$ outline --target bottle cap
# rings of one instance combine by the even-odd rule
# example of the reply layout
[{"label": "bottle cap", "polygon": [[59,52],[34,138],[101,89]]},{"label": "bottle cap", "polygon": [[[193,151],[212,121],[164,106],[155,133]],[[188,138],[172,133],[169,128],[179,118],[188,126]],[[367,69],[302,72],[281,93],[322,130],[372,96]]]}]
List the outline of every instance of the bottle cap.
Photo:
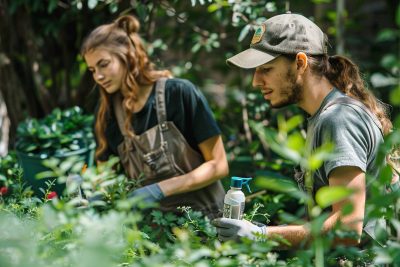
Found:
[{"label": "bottle cap", "polygon": [[230,186],[235,188],[239,188],[241,189],[243,185],[245,185],[250,193],[251,193],[251,191],[248,183],[249,183],[250,180],[252,180],[252,178],[234,177],[236,176],[232,177],[231,178],[231,184]]}]

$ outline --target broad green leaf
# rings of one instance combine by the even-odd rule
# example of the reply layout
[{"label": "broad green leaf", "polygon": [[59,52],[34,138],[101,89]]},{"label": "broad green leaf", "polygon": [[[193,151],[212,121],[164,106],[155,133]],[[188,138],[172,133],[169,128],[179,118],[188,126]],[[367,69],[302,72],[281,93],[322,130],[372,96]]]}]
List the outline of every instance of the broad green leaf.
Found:
[{"label": "broad green leaf", "polygon": [[286,193],[295,191],[299,190],[296,184],[292,181],[288,179],[283,178],[279,178],[271,176],[258,176],[256,180],[256,186],[279,192],[282,192]]},{"label": "broad green leaf", "polygon": [[394,54],[386,54],[381,60],[381,65],[386,68],[389,69],[398,65],[398,60],[396,55]]},{"label": "broad green leaf", "polygon": [[320,188],[316,194],[316,201],[318,205],[322,208],[325,208],[333,204],[343,200],[347,198],[354,193],[354,190],[348,188],[343,186],[327,186]]},{"label": "broad green leaf", "polygon": [[307,165],[307,169],[311,170],[315,170],[319,168],[323,163],[325,161],[331,158],[335,155],[332,154],[334,148],[334,144],[330,143],[325,143],[320,147],[315,150],[308,158]]},{"label": "broad green leaf", "polygon": [[392,178],[393,172],[390,166],[388,165],[385,166],[385,167],[381,169],[379,176],[379,180],[382,185],[383,186],[387,185],[391,182]]},{"label": "broad green leaf", "polygon": [[56,158],[50,158],[48,159],[42,161],[44,162],[42,162],[44,166],[51,168],[53,168],[57,166],[59,164],[60,160]]},{"label": "broad green leaf", "polygon": [[53,12],[57,7],[59,0],[50,0],[48,6],[47,11],[49,14]]},{"label": "broad green leaf", "polygon": [[313,155],[312,156],[308,158],[307,165],[308,165],[307,167],[311,170],[316,170],[320,167],[321,167],[324,161],[324,160],[320,158]]},{"label": "broad green leaf", "polygon": [[192,47],[191,51],[194,53],[195,53],[200,50],[201,46],[202,45],[198,42]]},{"label": "broad green leaf", "polygon": [[341,212],[343,216],[344,216],[348,215],[352,213],[354,209],[353,205],[350,203],[348,203],[342,207]]},{"label": "broad green leaf", "polygon": [[119,200],[118,202],[117,200],[116,206],[118,210],[130,210],[132,208],[132,204],[131,201],[125,200]]},{"label": "broad green leaf", "polygon": [[250,29],[251,29],[251,26],[248,24],[244,26],[239,35],[238,40],[240,42],[244,40],[248,34]]},{"label": "broad green leaf", "polygon": [[396,89],[391,90],[390,95],[390,103],[394,105],[399,106],[400,104],[400,85],[395,88]]},{"label": "broad green leaf", "polygon": [[379,250],[375,258],[374,259],[374,264],[376,264],[376,266],[382,266],[387,264],[388,265],[394,262],[393,261],[393,260],[391,256],[390,256],[386,250]]},{"label": "broad green leaf", "polygon": [[289,132],[293,130],[297,127],[302,123],[304,119],[303,116],[299,115],[297,115],[290,118],[286,121],[286,128],[287,132]]},{"label": "broad green leaf", "polygon": [[25,146],[21,149],[26,152],[30,152],[35,150],[39,147],[38,146],[34,144],[30,144],[30,145]]},{"label": "broad green leaf", "polygon": [[298,224],[296,225],[305,224],[306,222],[306,221],[290,213],[288,213],[284,211],[278,215],[283,222],[291,224]]},{"label": "broad green leaf", "polygon": [[300,154],[302,150],[303,151],[305,143],[305,140],[302,135],[298,132],[297,132],[288,136],[287,143],[288,148],[295,150],[293,151],[298,151]]},{"label": "broad green leaf", "polygon": [[44,148],[50,148],[53,144],[53,142],[49,141],[47,142],[45,142],[41,144],[41,147]]},{"label": "broad green leaf", "polygon": [[113,14],[117,12],[118,10],[118,4],[114,2],[112,2],[111,4],[110,2],[109,9],[110,13]]},{"label": "broad green leaf", "polygon": [[290,160],[298,164],[301,160],[301,155],[299,152],[289,148],[283,144],[279,143],[278,142],[278,136],[275,130],[266,128],[260,123],[255,123],[254,121],[250,121],[249,123],[251,127],[255,130],[264,146],[270,147],[274,152],[280,155],[285,158]]},{"label": "broad green leaf", "polygon": [[209,5],[207,9],[209,13],[212,13],[218,10],[222,7],[220,4],[212,3],[214,4]]},{"label": "broad green leaf", "polygon": [[63,161],[60,165],[59,167],[60,169],[63,173],[67,173],[71,168],[74,163],[70,160],[65,160],[67,161]]},{"label": "broad green leaf", "polygon": [[114,179],[110,180],[108,180],[101,182],[100,186],[103,187],[108,187],[113,185],[117,183],[118,181]]},{"label": "broad green leaf", "polygon": [[86,164],[82,161],[80,161],[75,163],[74,164],[71,170],[69,170],[73,173],[81,173],[84,165]]},{"label": "broad green leaf", "polygon": [[207,258],[211,258],[209,257],[213,256],[213,251],[209,248],[204,247],[199,249],[198,249],[192,252],[188,258],[187,260],[189,263],[193,263],[197,262],[202,259]]},{"label": "broad green leaf", "polygon": [[370,78],[371,84],[372,82],[373,87],[383,87],[390,86],[398,84],[398,82],[396,78],[389,75],[384,75],[380,73],[373,73]]},{"label": "broad green leaf", "polygon": [[97,5],[98,4],[98,0],[88,0],[88,5],[89,9],[94,9]]},{"label": "broad green leaf", "polygon": [[378,42],[393,41],[395,40],[398,33],[393,29],[383,29],[385,30],[381,30],[378,34],[377,39]]},{"label": "broad green leaf", "polygon": [[80,146],[76,144],[73,144],[69,145],[69,148],[72,150],[79,150],[80,148]]},{"label": "broad green leaf", "polygon": [[[398,129],[399,129],[400,127],[400,116],[397,116],[394,121],[393,124],[394,127]],[[399,130],[396,131],[398,132]]]},{"label": "broad green leaf", "polygon": [[55,172],[53,171],[44,171],[39,173],[38,173],[35,178],[38,179],[43,179],[52,178],[57,176]]},{"label": "broad green leaf", "polygon": [[329,215],[325,213],[315,218],[311,223],[311,232],[313,236],[320,237],[323,227],[322,227],[324,223],[328,217]]}]

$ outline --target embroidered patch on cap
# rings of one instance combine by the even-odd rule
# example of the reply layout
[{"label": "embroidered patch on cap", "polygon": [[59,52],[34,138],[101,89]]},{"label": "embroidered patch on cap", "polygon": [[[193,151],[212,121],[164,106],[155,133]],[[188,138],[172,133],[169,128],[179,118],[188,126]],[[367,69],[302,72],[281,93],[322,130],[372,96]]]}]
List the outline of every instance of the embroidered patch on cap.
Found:
[{"label": "embroidered patch on cap", "polygon": [[265,24],[263,24],[259,27],[258,27],[254,34],[252,39],[251,44],[254,44],[260,42],[260,40],[261,40],[264,33],[266,29],[265,28]]}]

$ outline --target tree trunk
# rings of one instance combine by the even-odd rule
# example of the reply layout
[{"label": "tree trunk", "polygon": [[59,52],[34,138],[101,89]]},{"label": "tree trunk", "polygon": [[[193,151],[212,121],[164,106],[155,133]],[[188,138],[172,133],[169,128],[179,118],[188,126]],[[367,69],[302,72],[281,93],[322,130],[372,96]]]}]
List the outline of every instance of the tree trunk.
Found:
[{"label": "tree trunk", "polygon": [[9,118],[7,113],[7,109],[3,98],[0,92],[0,157],[7,155],[8,151],[9,130],[10,124]]},{"label": "tree trunk", "polygon": [[11,48],[15,47],[17,43],[13,29],[15,29],[12,20],[7,11],[8,6],[7,0],[0,0],[0,78],[0,90],[6,106],[10,122],[9,140],[11,147],[14,143],[16,134],[16,128],[18,124],[24,117],[24,110],[26,110],[27,103],[22,85],[20,81],[20,77],[15,70],[15,66],[12,60]]},{"label": "tree trunk", "polygon": [[31,16],[24,6],[20,7],[11,15],[9,9],[10,0],[0,0],[0,85],[1,83],[0,91],[4,99],[10,121],[10,131],[9,146],[13,147],[15,142],[17,125],[26,117],[41,117],[49,112],[56,106],[43,82],[40,70],[41,63],[36,40],[32,25]]},{"label": "tree trunk", "polygon": [[344,54],[345,45],[344,34],[344,20],[345,4],[345,0],[337,0],[336,3],[336,19],[335,24],[337,33],[336,34],[336,54],[340,55]]},{"label": "tree trunk", "polygon": [[[13,17],[14,21],[13,20],[14,27],[17,31],[17,35],[20,39],[20,52],[26,56],[27,65],[26,63],[25,66],[26,79],[23,83],[25,93],[29,101],[28,105],[29,115],[33,117],[40,117],[51,112],[56,106],[56,104],[48,90],[44,85],[41,68],[44,65],[42,57],[38,47],[30,12],[24,7],[18,9]],[[51,56],[45,54],[43,56]]]}]

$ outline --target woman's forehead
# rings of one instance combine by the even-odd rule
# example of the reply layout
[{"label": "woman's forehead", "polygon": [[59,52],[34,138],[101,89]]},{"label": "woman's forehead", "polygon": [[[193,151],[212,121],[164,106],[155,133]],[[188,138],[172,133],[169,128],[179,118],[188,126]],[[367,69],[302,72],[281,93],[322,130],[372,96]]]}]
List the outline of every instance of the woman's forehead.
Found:
[{"label": "woman's forehead", "polygon": [[[87,52],[84,56],[85,60],[87,61],[88,65],[93,64],[96,64],[99,60],[104,59],[108,59],[112,58],[112,54],[107,50],[103,48],[99,47],[99,48],[92,49]],[[89,63],[90,61],[90,64]]]}]

